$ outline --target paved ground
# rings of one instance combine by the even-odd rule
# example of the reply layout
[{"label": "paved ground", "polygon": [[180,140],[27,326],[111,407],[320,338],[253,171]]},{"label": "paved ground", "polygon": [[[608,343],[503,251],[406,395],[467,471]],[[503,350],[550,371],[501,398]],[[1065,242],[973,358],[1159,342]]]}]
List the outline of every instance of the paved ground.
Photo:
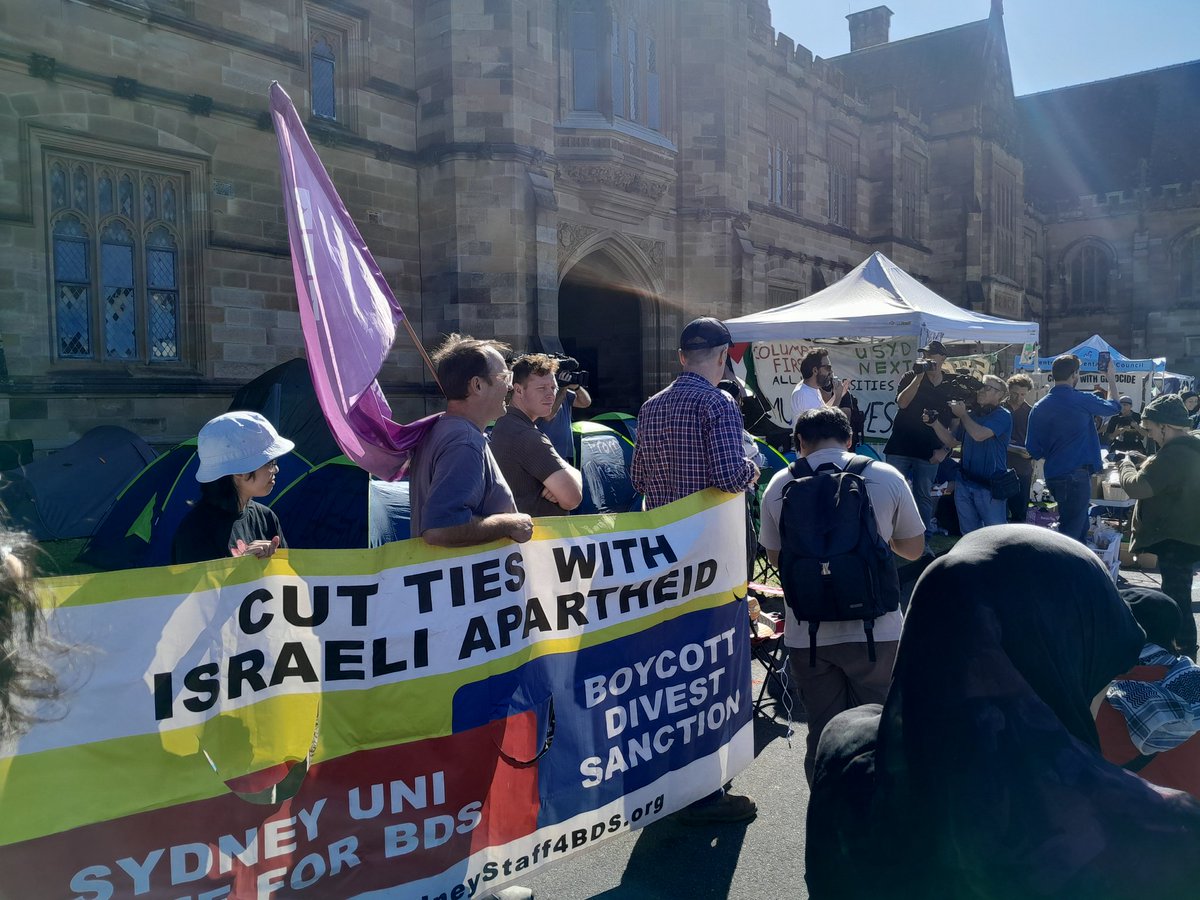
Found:
[{"label": "paved ground", "polygon": [[[734,781],[734,791],[755,797],[759,806],[759,818],[745,826],[685,827],[667,820],[602,843],[595,848],[518,883],[533,889],[538,900],[584,900],[591,897],[607,900],[678,900],[682,898],[764,898],[785,897],[802,900],[808,897],[803,880],[804,818],[809,794],[802,768],[806,731],[804,722],[796,722],[789,742],[785,720],[770,718],[771,708],[755,720],[757,760]],[[1157,572],[1130,571],[1121,573],[1128,583],[1157,588],[1159,581]],[[756,661],[752,669],[756,694],[764,671]],[[1193,613],[1200,608],[1200,590],[1194,588]]]}]

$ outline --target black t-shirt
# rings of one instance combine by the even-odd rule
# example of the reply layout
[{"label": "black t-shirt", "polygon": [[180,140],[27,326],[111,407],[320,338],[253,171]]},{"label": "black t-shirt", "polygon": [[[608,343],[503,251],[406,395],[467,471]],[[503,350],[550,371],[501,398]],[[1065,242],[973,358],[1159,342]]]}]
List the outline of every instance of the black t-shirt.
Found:
[{"label": "black t-shirt", "polygon": [[[942,444],[933,429],[922,421],[922,412],[926,409],[936,409],[943,424],[949,424],[952,416],[941,389],[930,384],[929,379],[922,379],[914,399],[903,409],[898,408],[890,437],[885,447],[885,454],[912,457],[927,461]],[[897,393],[898,397],[915,379],[915,373],[909,372],[902,377]]]},{"label": "black t-shirt", "polygon": [[278,517],[272,510],[254,501],[250,501],[241,513],[229,512],[201,499],[180,524],[172,543],[172,564],[190,563],[231,557],[231,550],[240,540],[248,544],[256,540],[270,540],[276,536],[280,536],[280,547],[286,547]]},{"label": "black t-shirt", "polygon": [[1104,434],[1109,439],[1111,450],[1134,450],[1140,452],[1145,452],[1145,445],[1141,435],[1135,428],[1140,422],[1140,414],[1132,411],[1128,416],[1122,415],[1113,416],[1108,421]]}]

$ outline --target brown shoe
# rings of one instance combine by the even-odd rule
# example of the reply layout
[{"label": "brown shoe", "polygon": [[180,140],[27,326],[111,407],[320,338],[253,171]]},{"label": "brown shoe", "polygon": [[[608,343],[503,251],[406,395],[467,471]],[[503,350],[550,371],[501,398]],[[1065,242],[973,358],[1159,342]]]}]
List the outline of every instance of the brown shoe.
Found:
[{"label": "brown shoe", "polygon": [[754,800],[746,796],[725,793],[719,800],[699,806],[690,806],[676,813],[674,817],[680,824],[689,825],[718,824],[735,824],[753,820],[757,814],[757,806]]}]

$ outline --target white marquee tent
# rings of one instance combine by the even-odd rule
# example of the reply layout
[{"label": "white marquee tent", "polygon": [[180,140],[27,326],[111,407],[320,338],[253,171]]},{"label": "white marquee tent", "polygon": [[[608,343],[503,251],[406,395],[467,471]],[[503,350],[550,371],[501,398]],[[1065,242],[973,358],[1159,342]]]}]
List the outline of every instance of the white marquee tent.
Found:
[{"label": "white marquee tent", "polygon": [[841,339],[869,340],[913,336],[921,343],[933,339],[949,342],[971,342],[1021,344],[1038,342],[1038,323],[1013,321],[961,309],[935,293],[877,251],[839,281],[810,297],[776,308],[725,321],[735,342]]}]

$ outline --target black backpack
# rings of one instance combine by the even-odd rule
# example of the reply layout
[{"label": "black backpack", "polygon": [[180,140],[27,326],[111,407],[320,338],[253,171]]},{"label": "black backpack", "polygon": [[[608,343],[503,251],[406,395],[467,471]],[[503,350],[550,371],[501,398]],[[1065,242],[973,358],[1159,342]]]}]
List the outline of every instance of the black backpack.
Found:
[{"label": "black backpack", "polygon": [[828,462],[814,471],[805,459],[800,459],[788,469],[794,480],[784,487],[780,523],[781,547],[779,569],[786,602],[796,617],[809,623],[810,665],[815,666],[817,629],[822,621],[863,620],[870,661],[876,661],[873,633],[874,619],[899,607],[899,579],[890,546],[881,538],[863,474],[873,460],[856,454],[843,470]]}]

